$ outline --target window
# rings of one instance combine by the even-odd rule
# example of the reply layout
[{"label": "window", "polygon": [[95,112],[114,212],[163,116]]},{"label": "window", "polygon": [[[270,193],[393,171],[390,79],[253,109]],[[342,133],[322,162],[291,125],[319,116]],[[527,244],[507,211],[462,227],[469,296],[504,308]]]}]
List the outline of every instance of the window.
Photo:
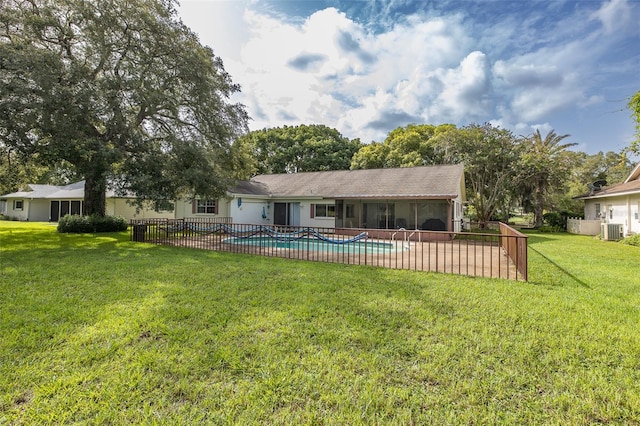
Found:
[{"label": "window", "polygon": [[596,219],[601,218],[601,205],[598,203],[596,203],[595,206],[595,212],[596,216],[594,217],[598,218]]},{"label": "window", "polygon": [[196,213],[205,214],[216,214],[217,212],[217,204],[216,200],[197,200]]},{"label": "window", "polygon": [[23,210],[24,201],[22,200],[14,200],[14,210]]},{"label": "window", "polygon": [[335,217],[335,205],[331,204],[315,204],[315,217]]}]

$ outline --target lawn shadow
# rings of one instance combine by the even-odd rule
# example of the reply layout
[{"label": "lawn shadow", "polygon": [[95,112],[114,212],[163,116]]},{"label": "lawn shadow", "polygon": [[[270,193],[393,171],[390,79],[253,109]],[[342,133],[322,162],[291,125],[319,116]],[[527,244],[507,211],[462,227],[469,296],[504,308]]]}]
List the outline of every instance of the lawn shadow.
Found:
[{"label": "lawn shadow", "polygon": [[[539,255],[544,259],[557,268],[561,272],[572,280],[579,284],[579,285],[588,289],[593,289],[589,285],[564,268],[555,262],[533,247],[529,245],[529,249],[533,251]],[[546,283],[541,283],[544,284]]]}]

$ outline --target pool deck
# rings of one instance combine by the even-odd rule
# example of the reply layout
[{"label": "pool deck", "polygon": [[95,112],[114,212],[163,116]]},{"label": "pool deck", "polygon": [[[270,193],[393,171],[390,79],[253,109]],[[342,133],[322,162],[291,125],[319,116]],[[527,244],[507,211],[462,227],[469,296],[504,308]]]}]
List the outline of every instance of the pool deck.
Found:
[{"label": "pool deck", "polygon": [[495,242],[456,239],[445,241],[392,241],[397,250],[383,253],[359,253],[350,251],[348,245],[338,251],[312,251],[275,247],[259,247],[255,246],[223,243],[221,238],[211,238],[207,236],[192,236],[158,242],[165,244],[203,249],[260,255],[293,259],[339,263],[421,271],[437,272],[470,276],[512,279],[521,279],[514,264],[503,249]]}]

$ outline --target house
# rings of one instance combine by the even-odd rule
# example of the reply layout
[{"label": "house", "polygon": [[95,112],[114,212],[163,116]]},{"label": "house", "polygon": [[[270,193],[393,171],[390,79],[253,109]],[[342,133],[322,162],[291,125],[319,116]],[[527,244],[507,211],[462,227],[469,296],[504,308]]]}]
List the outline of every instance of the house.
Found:
[{"label": "house", "polygon": [[[465,193],[464,169],[462,165],[440,165],[423,167],[309,172],[289,174],[258,175],[247,181],[239,181],[224,197],[214,200],[199,199],[180,200],[165,211],[156,211],[151,208],[137,210],[131,199],[118,197],[108,192],[106,213],[131,219],[158,218],[191,218],[226,217],[237,223],[331,228],[410,229],[460,231]],[[78,182],[67,186],[29,185],[30,190],[0,196],[6,203],[6,216],[32,221],[55,221],[67,214],[81,214],[84,193],[84,182]]]},{"label": "house", "polygon": [[184,201],[176,204],[176,218],[217,216],[230,217],[234,223],[301,226],[307,227],[390,229],[415,229],[460,231],[465,196],[464,165],[439,165],[422,167],[308,172],[288,174],[258,175],[247,181],[242,181],[228,191],[228,196],[215,201],[199,200]]},{"label": "house", "polygon": [[[55,222],[67,214],[81,214],[83,206],[84,192],[84,180],[64,186],[29,184],[29,190],[12,193],[0,196],[0,200],[4,201],[3,208],[0,213],[8,217],[26,221],[51,221]],[[127,219],[140,218],[161,218],[174,216],[173,205],[168,206],[166,211],[157,211],[149,206],[141,209],[136,207],[131,197],[119,197],[109,190],[106,195],[106,214],[123,217]]]},{"label": "house", "polygon": [[596,187],[589,193],[575,198],[585,200],[584,213],[585,211],[585,220],[600,220],[605,224],[606,232],[615,228],[615,233],[621,236],[640,233],[640,162],[633,170],[624,182],[610,186]]}]

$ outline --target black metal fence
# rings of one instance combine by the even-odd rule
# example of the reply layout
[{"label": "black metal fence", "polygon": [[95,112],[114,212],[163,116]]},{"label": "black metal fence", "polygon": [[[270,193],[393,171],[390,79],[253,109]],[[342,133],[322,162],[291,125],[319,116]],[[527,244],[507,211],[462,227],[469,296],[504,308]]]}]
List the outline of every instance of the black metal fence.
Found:
[{"label": "black metal fence", "polygon": [[304,260],[376,266],[389,268],[439,272],[472,276],[491,277],[519,280],[527,280],[527,237],[505,225],[500,227],[500,233],[456,232],[432,231],[317,228],[246,224],[233,224],[229,218],[216,218],[216,220],[168,219],[131,220],[131,239],[135,241],[202,249]]}]

